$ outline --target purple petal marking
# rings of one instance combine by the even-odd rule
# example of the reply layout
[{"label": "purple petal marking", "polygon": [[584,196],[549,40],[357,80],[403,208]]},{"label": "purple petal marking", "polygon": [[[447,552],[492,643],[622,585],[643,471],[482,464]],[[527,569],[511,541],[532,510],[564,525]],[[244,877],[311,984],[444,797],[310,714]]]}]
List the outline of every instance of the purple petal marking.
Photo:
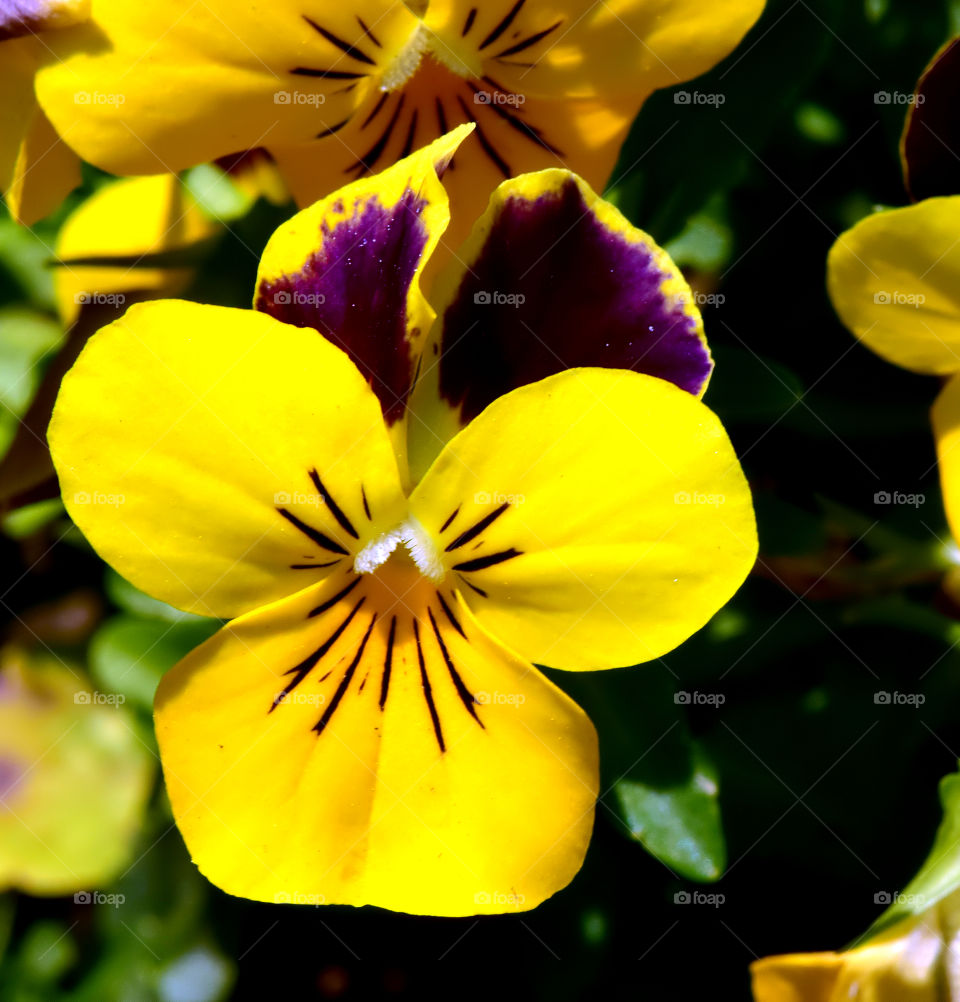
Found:
[{"label": "purple petal marking", "polygon": [[708,352],[696,332],[695,324],[680,305],[666,299],[661,291],[665,277],[648,247],[631,243],[604,227],[586,205],[578,186],[571,178],[557,191],[532,200],[512,197],[503,206],[476,261],[470,265],[443,319],[439,375],[441,396],[460,410],[465,424],[501,394],[575,366],[627,368],[661,377],[696,395],[702,389],[713,365]]},{"label": "purple petal marking", "polygon": [[14,759],[0,756],[0,806],[19,784],[24,774],[23,764]]},{"label": "purple petal marking", "polygon": [[84,19],[88,16],[87,6],[74,0],[0,0],[0,41],[69,25]]},{"label": "purple petal marking", "polygon": [[386,209],[376,197],[355,204],[353,215],[331,227],[324,223],[317,242],[321,249],[309,256],[299,272],[259,286],[255,307],[286,323],[302,327],[312,327],[344,350],[367,378],[381,402],[385,418],[390,425],[403,416],[413,378],[415,361],[407,337],[407,295],[428,237],[421,215],[427,203],[409,189],[393,207]]}]

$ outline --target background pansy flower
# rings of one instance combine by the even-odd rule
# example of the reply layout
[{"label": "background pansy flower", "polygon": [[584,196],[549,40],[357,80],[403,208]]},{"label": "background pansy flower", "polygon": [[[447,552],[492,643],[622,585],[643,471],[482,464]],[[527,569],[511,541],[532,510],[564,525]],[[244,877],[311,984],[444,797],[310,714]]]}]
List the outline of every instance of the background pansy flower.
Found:
[{"label": "background pansy flower", "polygon": [[26,654],[10,647],[0,653],[0,890],[12,887],[34,894],[58,894],[105,885],[128,863],[155,775],[154,757],[136,731],[137,723],[115,700],[95,702],[90,683],[76,670],[46,654]]},{"label": "background pansy flower", "polygon": [[[762,0],[722,0],[707,6],[679,0],[656,4],[639,0],[615,6],[582,2],[410,3],[369,0],[341,5],[276,3],[269,8],[234,2],[131,4],[118,0],[94,0],[94,24],[71,32],[56,48],[60,61],[41,72],[38,89],[45,110],[86,160],[115,173],[130,174],[176,170],[255,146],[265,146],[275,157],[297,201],[303,206],[358,177],[380,170],[463,122],[477,123],[477,140],[460,157],[449,187],[464,234],[497,183],[514,174],[561,164],[579,172],[595,187],[606,182],[628,128],[643,100],[656,88],[675,84],[704,72],[730,52],[762,12]],[[102,94],[102,99],[77,106],[77,90]]]},{"label": "background pansy flower", "polygon": [[[412,912],[451,915],[529,909],[568,883],[580,867],[590,836],[598,782],[596,734],[584,713],[534,667],[534,663],[591,671],[660,657],[705,623],[741,583],[756,555],[756,536],[749,491],[723,426],[697,397],[711,365],[699,329],[661,253],[564,171],[506,183],[483,227],[513,225],[539,232],[541,254],[607,253],[609,265],[640,284],[597,313],[574,368],[506,359],[492,399],[431,427],[407,406],[417,370],[443,364],[449,344],[425,331],[433,316],[417,279],[449,216],[439,176],[465,132],[461,130],[377,176],[354,183],[281,227],[265,250],[253,312],[167,301],[139,305],[91,339],[60,391],[50,440],[68,509],[98,551],[134,584],[179,608],[233,620],[163,678],[156,702],[157,733],[174,815],[195,861],[213,882],[232,893],[262,900],[368,904]],[[673,370],[677,383],[634,370],[657,340],[689,347],[690,364]],[[418,434],[436,441],[455,431],[422,476],[406,463]],[[571,198],[584,203],[583,227],[557,241],[556,221]],[[568,282],[552,290],[571,310],[590,287]],[[570,351],[569,334],[559,328],[536,336]],[[608,331],[621,368],[600,368]],[[627,359],[624,317],[633,316],[635,355]],[[109,509],[86,500],[121,495],[125,502]]]},{"label": "background pansy flower", "polygon": [[48,56],[54,32],[88,20],[92,0],[1,0],[0,5],[0,189],[14,218],[28,225],[53,210],[68,192],[80,182],[80,160],[62,140],[38,104],[34,92],[34,75]]}]

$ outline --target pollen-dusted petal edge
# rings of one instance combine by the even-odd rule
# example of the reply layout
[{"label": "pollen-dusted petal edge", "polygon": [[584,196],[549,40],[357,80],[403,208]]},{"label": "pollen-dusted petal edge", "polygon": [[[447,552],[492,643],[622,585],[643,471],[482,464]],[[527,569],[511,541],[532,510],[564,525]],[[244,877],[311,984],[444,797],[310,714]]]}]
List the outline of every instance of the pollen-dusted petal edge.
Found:
[{"label": "pollen-dusted petal edge", "polygon": [[585,713],[540,674],[493,640],[477,625],[449,586],[439,590],[408,564],[361,576],[340,574],[302,593],[234,621],[165,676],[157,696],[156,723],[166,782],[178,825],[194,860],[209,879],[230,893],[271,902],[371,904],[406,912],[452,916],[529,910],[567,884],[578,871],[589,842],[598,780],[596,735]]}]

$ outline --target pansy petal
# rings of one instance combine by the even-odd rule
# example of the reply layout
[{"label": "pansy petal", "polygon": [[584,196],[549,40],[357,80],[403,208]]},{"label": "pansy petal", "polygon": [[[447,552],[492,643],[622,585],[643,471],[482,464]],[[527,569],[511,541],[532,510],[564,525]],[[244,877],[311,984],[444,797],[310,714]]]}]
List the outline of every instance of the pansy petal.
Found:
[{"label": "pansy petal", "polygon": [[177,607],[202,614],[228,618],[296,591],[352,560],[350,553],[402,518],[402,498],[395,462],[377,402],[357,370],[341,351],[315,333],[284,325],[261,313],[170,300],[138,305],[92,338],[63,382],[48,435],[67,510],[103,558],[141,589]]},{"label": "pansy petal", "polygon": [[829,252],[827,276],[830,298],[843,323],[869,348],[892,363],[920,373],[947,374],[960,369],[960,196],[929,199],[911,206],[870,215],[840,236]]},{"label": "pansy petal", "polygon": [[425,58],[402,90],[370,97],[348,125],[328,141],[285,148],[270,146],[298,203],[305,206],[360,173],[378,170],[463,123],[474,123],[477,131],[462,148],[443,180],[455,212],[443,243],[450,253],[457,249],[487,205],[490,192],[505,179],[521,173],[569,165],[599,190],[605,185],[637,108],[638,100],[564,100],[558,97],[533,97],[509,91],[492,79],[465,79],[431,58]]},{"label": "pansy petal", "polygon": [[450,916],[528,910],[567,884],[580,867],[589,840],[598,781],[596,735],[585,714],[542,675],[494,642],[449,595],[446,613],[434,588],[411,567],[394,575],[346,575],[233,622],[164,676],[156,701],[157,736],[174,815],[194,860],[209,879],[229,893],[272,902],[374,905],[408,912]]},{"label": "pansy petal", "polygon": [[85,159],[117,174],[155,173],[181,168],[259,145],[308,141],[340,129],[378,81],[378,67],[402,46],[419,22],[402,3],[368,0],[313,11],[301,4],[279,1],[267,7],[249,0],[170,0],[161,4],[141,4],[120,0],[97,0],[93,23],[54,34],[49,41],[56,59],[37,74],[38,97],[53,122]]},{"label": "pansy petal", "polygon": [[666,379],[695,395],[703,394],[712,366],[701,319],[688,284],[667,254],[576,176],[564,170],[549,170],[505,182],[496,190],[470,238],[438,282],[434,299],[439,317],[432,330],[423,373],[412,402],[417,419],[411,425],[411,459],[415,477],[424,472],[443,444],[501,394],[569,368],[589,366],[633,369]]},{"label": "pansy petal", "polygon": [[906,186],[914,200],[960,193],[960,123],[956,111],[960,97],[960,38],[954,38],[939,50],[929,64],[917,84],[915,100],[909,105],[900,145],[901,158]]},{"label": "pansy petal", "polygon": [[[447,196],[439,177],[470,128],[464,126],[374,177],[358,180],[294,216],[274,233],[264,251],[258,273],[254,307],[286,323],[316,330],[344,350],[366,377],[381,403],[387,424],[395,426],[405,414],[421,345],[435,315],[420,288],[421,274],[450,217]],[[402,422],[396,436],[398,452],[405,441],[405,426]]]},{"label": "pansy petal", "polygon": [[497,400],[447,444],[410,499],[410,511],[433,542],[448,578],[457,585],[483,626],[529,660],[555,667],[593,669],[635,664],[667,653],[705,623],[734,594],[755,561],[757,542],[750,493],[731,445],[717,417],[694,396],[665,381],[626,370],[574,369],[519,388]]},{"label": "pansy petal", "polygon": [[763,11],[763,0],[719,0],[705,5],[701,0],[622,0],[600,4],[587,0],[553,0],[545,3],[505,0],[479,5],[473,0],[431,0],[424,20],[443,44],[446,61],[462,64],[479,77],[491,73],[512,89],[538,96],[586,97],[632,95],[638,103],[655,89],[691,79],[715,65],[734,48]]},{"label": "pansy petal", "polygon": [[10,185],[23,140],[28,131],[37,106],[33,92],[33,80],[40,58],[36,41],[32,37],[5,43],[3,49],[3,71],[0,75],[0,191],[5,193]]},{"label": "pansy petal", "polygon": [[68,27],[89,19],[92,0],[0,0],[0,41],[45,31]]},{"label": "pansy petal", "polygon": [[754,1002],[833,1002],[837,997],[835,990],[841,975],[844,961],[840,954],[831,952],[763,957],[752,964],[750,969]]},{"label": "pansy petal", "polygon": [[[58,233],[56,251],[60,266],[55,273],[55,288],[59,313],[65,326],[70,326],[84,304],[115,304],[122,310],[125,293],[148,293],[155,296],[176,294],[187,284],[193,272],[190,268],[140,267],[137,262],[140,257],[189,247],[214,236],[220,229],[219,225],[202,211],[175,174],[117,180],[100,188],[70,215]],[[99,258],[121,260],[116,266],[82,264],[77,262]]]},{"label": "pansy petal", "polygon": [[935,436],[944,507],[951,530],[955,539],[960,539],[960,374],[949,380],[939,394],[931,412],[933,428]]},{"label": "pansy petal", "polygon": [[54,211],[61,203],[66,195],[81,183],[80,160],[57,133],[40,108],[36,107],[27,132],[23,139],[6,195],[6,201],[12,217],[21,224],[30,225]]}]

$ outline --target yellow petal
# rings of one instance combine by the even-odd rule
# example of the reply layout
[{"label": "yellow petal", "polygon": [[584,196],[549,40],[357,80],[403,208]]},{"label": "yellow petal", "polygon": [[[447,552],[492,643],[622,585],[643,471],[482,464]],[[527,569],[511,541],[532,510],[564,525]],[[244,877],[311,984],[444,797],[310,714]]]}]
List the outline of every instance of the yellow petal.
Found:
[{"label": "yellow petal", "polygon": [[170,0],[157,4],[141,4],[120,0],[97,0],[93,23],[50,35],[49,44],[57,58],[37,74],[37,96],[51,119],[85,159],[117,174],[155,173],[183,168],[257,146],[308,141],[335,130],[377,84],[378,67],[403,45],[418,22],[403,4],[371,0],[313,10],[281,0],[268,6],[223,0]]},{"label": "yellow petal", "polygon": [[789,955],[762,958],[751,965],[751,975],[754,1002],[832,1002],[836,997],[834,992],[843,964],[843,957],[835,952]]},{"label": "yellow petal", "polygon": [[598,780],[595,730],[581,710],[535,670],[489,638],[447,588],[442,602],[435,588],[410,565],[392,560],[373,575],[344,575],[234,622],[176,666],[162,681],[156,701],[156,723],[166,781],[177,822],[195,862],[210,880],[232,894],[275,902],[370,904],[420,914],[459,915],[527,910],[567,884],[580,867],[589,839]]},{"label": "yellow petal", "polygon": [[64,380],[51,423],[49,439],[67,510],[101,556],[141,589],[177,607],[202,614],[229,617],[292,593],[351,560],[350,552],[400,520],[403,506],[396,466],[377,400],[346,355],[312,331],[290,327],[260,313],[171,301],[140,304],[94,336]]},{"label": "yellow petal", "polygon": [[[186,286],[193,273],[191,268],[147,268],[134,266],[138,257],[187,247],[211,237],[219,231],[219,225],[205,214],[174,175],[163,175],[121,180],[106,185],[85,201],[70,215],[59,232],[56,247],[57,259],[68,263],[55,271],[55,287],[58,310],[65,326],[70,326],[84,303],[114,303],[122,313],[124,293],[135,292],[156,296],[176,294]],[[72,264],[72,260],[98,257],[130,258],[130,265],[114,267]]]},{"label": "yellow petal", "polygon": [[954,538],[960,538],[960,374],[948,380],[935,402],[931,414],[936,445],[943,500],[948,521]]},{"label": "yellow petal", "polygon": [[837,239],[828,256],[828,288],[833,305],[845,325],[869,348],[893,363],[920,373],[949,374],[960,369],[960,196],[930,199],[908,207],[869,215]]},{"label": "yellow petal", "polygon": [[449,63],[461,62],[478,76],[497,76],[509,89],[537,96],[588,97],[634,96],[637,104],[655,89],[688,80],[705,72],[731,51],[763,11],[763,0],[719,0],[705,5],[701,0],[620,0],[599,4],[584,0],[555,0],[545,3],[527,4],[504,0],[478,6],[473,0],[431,0],[424,20],[443,44],[436,48]]},{"label": "yellow petal", "polygon": [[702,395],[713,366],[691,289],[667,254],[573,173],[554,169],[511,179],[498,186],[470,238],[437,281],[432,299],[440,318],[430,333],[422,374],[413,397],[410,451],[414,480],[421,477],[444,443],[496,398],[518,386],[573,367],[626,368],[667,379],[694,394]]},{"label": "yellow petal", "polygon": [[3,70],[0,74],[0,191],[6,192],[10,185],[23,140],[28,131],[35,111],[37,107],[33,92],[33,78],[41,59],[38,44],[35,39],[29,37],[3,43],[0,53],[3,60]]},{"label": "yellow petal", "polygon": [[483,626],[531,661],[559,667],[589,669],[635,664],[667,653],[707,621],[734,594],[755,561],[757,542],[750,493],[731,445],[718,419],[697,398],[665,381],[622,369],[573,369],[518,389],[497,400],[447,444],[410,499],[410,510],[433,540],[447,573],[458,585]]},{"label": "yellow petal", "polygon": [[66,195],[81,183],[80,160],[61,138],[39,107],[35,108],[28,130],[21,144],[10,183],[6,193],[6,200],[12,217],[21,224],[30,225],[54,211],[61,203]]},{"label": "yellow petal", "polygon": [[406,408],[421,348],[435,315],[421,290],[421,274],[449,220],[448,198],[439,178],[470,129],[464,126],[371,178],[357,180],[294,216],[273,234],[262,255],[254,301],[256,308],[286,323],[314,329],[344,350],[365,376],[382,404],[385,420],[391,426],[401,468],[405,468]]}]

